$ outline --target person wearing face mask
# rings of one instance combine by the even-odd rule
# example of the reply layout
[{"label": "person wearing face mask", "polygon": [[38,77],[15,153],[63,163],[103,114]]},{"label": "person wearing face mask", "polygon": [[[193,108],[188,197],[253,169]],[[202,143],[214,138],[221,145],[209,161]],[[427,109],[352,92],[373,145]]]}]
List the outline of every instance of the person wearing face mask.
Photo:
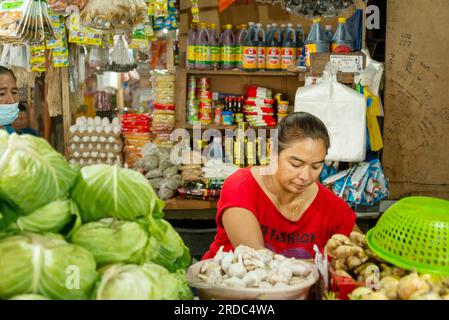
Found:
[{"label": "person wearing face mask", "polygon": [[356,225],[356,215],[345,202],[318,182],[330,144],[329,134],[323,122],[311,114],[305,113],[293,113],[281,122],[278,132],[278,151],[273,151],[270,167],[253,167],[240,169],[225,181],[218,204],[216,217],[217,231],[214,241],[202,259],[212,259],[222,245],[225,251],[230,251],[242,244],[257,250],[265,248],[290,258],[311,259],[315,257],[314,244],[322,251],[330,238],[337,233],[349,236],[352,231],[359,231]]},{"label": "person wearing face mask", "polygon": [[6,130],[10,134],[14,132],[12,125],[18,117],[19,113],[19,103],[20,99],[19,92],[17,86],[16,79],[12,71],[4,67],[0,66],[0,129]]}]

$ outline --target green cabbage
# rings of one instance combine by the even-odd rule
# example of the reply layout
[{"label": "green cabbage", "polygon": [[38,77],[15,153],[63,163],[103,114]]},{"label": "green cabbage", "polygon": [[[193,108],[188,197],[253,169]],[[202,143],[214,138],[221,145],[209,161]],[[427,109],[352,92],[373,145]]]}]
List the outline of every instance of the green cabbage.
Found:
[{"label": "green cabbage", "polygon": [[18,215],[16,210],[5,204],[0,204],[0,210],[5,211],[5,217],[4,222],[0,221],[0,231],[11,231],[22,232],[24,231],[40,233],[55,232],[55,233],[59,232],[63,234],[70,234],[72,230],[77,228],[82,224],[76,204],[71,200],[57,200],[25,216]]},{"label": "green cabbage", "polygon": [[96,221],[103,218],[112,217],[123,220],[132,220],[149,215],[161,216],[164,202],[158,198],[148,181],[143,175],[133,170],[121,168],[117,166],[99,165],[84,167],[81,171],[81,176],[72,193],[73,198],[79,207],[82,219],[85,222]]},{"label": "green cabbage", "polygon": [[40,235],[29,233],[13,236],[0,240],[0,299],[8,299],[17,295],[26,294],[37,294],[45,296],[51,299],[63,299],[67,300],[80,299],[88,299],[98,277],[95,260],[91,253],[79,246],[68,244],[61,235],[53,234]]},{"label": "green cabbage", "polygon": [[70,166],[63,156],[56,151],[43,139],[27,135],[20,136],[16,134],[8,135],[0,134],[0,199],[7,202],[20,212],[21,215],[30,213],[58,199],[67,198],[70,190],[73,186],[79,174],[79,169]]},{"label": "green cabbage", "polygon": [[8,300],[49,300],[49,299],[43,296],[35,294],[25,294],[23,295],[19,295],[11,298]]},{"label": "green cabbage", "polygon": [[145,251],[148,241],[148,233],[139,223],[127,221],[119,221],[113,218],[106,218],[95,222],[91,222],[84,225],[74,232],[71,239],[71,242],[83,247],[91,252],[99,265],[117,263],[141,263],[145,262]]},{"label": "green cabbage", "polygon": [[150,233],[150,236],[148,248],[148,255],[150,260],[166,268],[170,271],[173,272],[180,269],[185,269],[191,264],[191,256],[190,251],[180,236],[172,226],[166,221],[162,219],[156,219],[149,217],[148,220],[148,229]]},{"label": "green cabbage", "polygon": [[183,271],[172,273],[160,266],[153,263],[147,263],[141,266],[135,265],[112,265],[105,267],[102,271],[102,278],[97,284],[94,293],[93,298],[97,300],[167,300],[192,299],[193,295],[185,279]]}]

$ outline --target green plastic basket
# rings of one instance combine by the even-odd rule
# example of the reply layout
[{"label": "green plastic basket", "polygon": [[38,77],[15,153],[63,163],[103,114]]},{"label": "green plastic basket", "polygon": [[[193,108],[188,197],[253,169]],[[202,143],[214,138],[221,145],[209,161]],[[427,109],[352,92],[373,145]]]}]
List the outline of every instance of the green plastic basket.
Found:
[{"label": "green plastic basket", "polygon": [[417,270],[418,272],[449,276],[449,202],[444,200],[422,197],[411,197],[399,201],[386,211],[373,229],[368,232],[367,241],[370,248],[374,253],[384,260],[399,267],[409,270]]}]

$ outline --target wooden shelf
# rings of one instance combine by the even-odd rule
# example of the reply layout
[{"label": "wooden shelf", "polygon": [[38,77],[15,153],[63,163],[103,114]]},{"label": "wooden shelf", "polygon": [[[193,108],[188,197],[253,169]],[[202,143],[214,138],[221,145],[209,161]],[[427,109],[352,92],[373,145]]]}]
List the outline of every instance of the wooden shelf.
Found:
[{"label": "wooden shelf", "polygon": [[187,75],[188,74],[209,75],[213,75],[236,76],[276,76],[280,77],[284,76],[291,77],[298,77],[298,73],[282,71],[278,72],[263,71],[255,72],[248,72],[237,70],[186,70]]},{"label": "wooden shelf", "polygon": [[174,210],[178,211],[191,210],[205,210],[216,209],[218,203],[214,202],[205,201],[197,200],[188,200],[177,198],[172,198],[174,199],[169,199],[165,201],[165,206],[164,211],[170,211]]}]

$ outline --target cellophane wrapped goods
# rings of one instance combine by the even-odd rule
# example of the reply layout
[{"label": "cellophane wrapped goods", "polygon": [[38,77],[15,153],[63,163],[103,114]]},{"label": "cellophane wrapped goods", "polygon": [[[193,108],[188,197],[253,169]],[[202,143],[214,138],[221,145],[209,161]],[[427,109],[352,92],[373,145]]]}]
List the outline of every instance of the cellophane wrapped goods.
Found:
[{"label": "cellophane wrapped goods", "polygon": [[151,128],[151,132],[155,135],[154,143],[165,148],[172,148],[174,144],[171,138],[171,134],[175,127],[175,76],[170,74],[157,74],[152,77],[154,96],[154,104],[153,120]]},{"label": "cellophane wrapped goods", "polygon": [[73,6],[79,8],[77,9],[82,10],[85,6],[88,1],[89,0],[47,0],[48,6],[55,12],[61,14],[68,14],[67,9]]},{"label": "cellophane wrapped goods", "polygon": [[0,4],[0,42],[5,43],[42,43],[45,38],[54,38],[54,33],[48,11],[47,3],[44,1],[25,0],[23,1],[2,1]]},{"label": "cellophane wrapped goods", "polygon": [[181,184],[181,176],[179,173],[179,165],[173,163],[170,158],[170,149],[159,146],[153,143],[147,143],[142,149],[142,158],[137,162],[136,169],[142,172],[149,181],[153,188],[157,193],[160,198],[164,200],[172,198],[176,193],[176,191]]},{"label": "cellophane wrapped goods", "polygon": [[247,86],[247,99],[244,107],[245,117],[249,124],[253,127],[273,127],[277,124],[275,116],[274,101],[272,91],[268,89],[262,87],[252,86]]},{"label": "cellophane wrapped goods", "polygon": [[102,0],[90,0],[81,13],[82,20],[84,25],[97,29],[107,31],[118,31],[122,30],[125,31],[132,30],[135,26],[144,22],[148,12],[148,6],[144,0],[110,0],[106,1]]},{"label": "cellophane wrapped goods", "polygon": [[138,160],[142,158],[142,149],[149,141],[150,143],[151,136],[150,132],[151,120],[150,116],[146,114],[124,114],[121,116],[122,134],[124,141],[125,146],[123,151],[126,165],[130,168],[136,168],[136,164]]}]

